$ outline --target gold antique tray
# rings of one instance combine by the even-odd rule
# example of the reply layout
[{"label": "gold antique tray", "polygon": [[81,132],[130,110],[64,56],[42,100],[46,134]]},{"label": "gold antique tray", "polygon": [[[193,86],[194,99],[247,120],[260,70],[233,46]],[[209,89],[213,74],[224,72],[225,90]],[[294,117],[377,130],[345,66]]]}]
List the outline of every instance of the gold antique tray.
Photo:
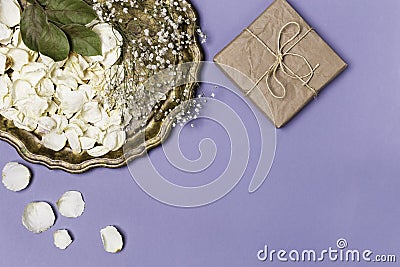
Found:
[{"label": "gold antique tray", "polygon": [[[30,162],[43,164],[51,169],[60,169],[72,173],[82,173],[92,168],[99,167],[117,168],[126,165],[127,161],[140,156],[148,150],[161,144],[161,142],[167,138],[173,121],[165,112],[174,109],[179,105],[174,100],[175,97],[179,98],[183,101],[193,99],[197,85],[194,81],[192,82],[175,88],[167,93],[167,98],[157,104],[149,116],[145,128],[138,133],[127,133],[127,142],[129,142],[129,151],[124,152],[123,148],[100,157],[96,158],[90,156],[85,152],[78,154],[74,154],[69,147],[65,147],[63,150],[56,152],[46,148],[41,144],[40,137],[34,133],[23,130],[16,127],[9,121],[0,115],[0,139],[5,140],[16,148],[21,157]],[[200,62],[202,59],[202,54],[199,42],[197,40],[189,48],[183,51],[183,60],[173,62],[175,65],[187,62]],[[192,21],[184,30],[195,37],[198,27],[196,21],[196,13],[189,2],[185,12],[187,17]],[[157,27],[156,21],[146,20],[146,16],[142,17],[135,15],[149,30],[153,27]],[[198,73],[199,64],[190,64],[190,72],[194,75]],[[151,5],[156,0],[145,0],[146,4]],[[137,25],[132,25],[135,27],[141,27]],[[184,94],[185,89],[188,93]]]}]

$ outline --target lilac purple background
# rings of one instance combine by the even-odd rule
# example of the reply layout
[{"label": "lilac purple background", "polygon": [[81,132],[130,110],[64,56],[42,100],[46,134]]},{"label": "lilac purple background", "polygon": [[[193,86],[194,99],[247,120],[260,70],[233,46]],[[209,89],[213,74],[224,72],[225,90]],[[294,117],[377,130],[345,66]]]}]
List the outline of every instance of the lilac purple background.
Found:
[{"label": "lilac purple background", "polygon": [[[212,205],[191,209],[174,208],[155,201],[139,189],[130,176],[127,168],[115,170],[97,169],[82,175],[73,175],[60,171],[51,171],[42,166],[24,162],[10,145],[0,141],[0,167],[10,160],[26,163],[35,174],[29,189],[19,193],[13,193],[0,186],[0,266],[285,266],[354,266],[350,264],[328,262],[312,264],[257,262],[256,252],[266,244],[276,249],[324,249],[334,245],[339,237],[347,238],[350,248],[370,249],[378,253],[400,254],[400,163],[400,55],[397,51],[400,44],[399,23],[400,2],[396,0],[373,1],[357,0],[291,0],[290,2],[304,17],[349,64],[349,68],[323,91],[321,95],[289,124],[278,132],[276,158],[267,181],[254,195],[246,191],[259,153],[254,149],[249,167],[239,185],[226,197]],[[206,59],[209,60],[269,5],[272,0],[192,0],[201,18],[202,29],[210,36],[205,47]],[[159,162],[164,173],[174,174],[174,179],[185,184],[201,184],[220,174],[226,164],[229,153],[226,133],[217,124],[205,121],[195,122],[196,127],[183,130],[182,147],[189,158],[197,157],[197,141],[205,137],[213,138],[219,149],[216,165],[200,175],[175,174],[165,161],[160,149],[151,151],[151,157]],[[30,201],[43,200],[55,203],[59,196],[69,189],[82,191],[87,204],[85,214],[77,219],[69,219],[59,216],[54,228],[40,235],[31,234],[21,224],[21,216],[24,206]],[[103,251],[98,230],[109,224],[118,226],[125,234],[125,249],[114,256]],[[232,106],[248,124],[250,133],[254,117],[246,106],[227,90],[216,90],[216,97]],[[65,252],[57,249],[53,246],[52,231],[67,227],[73,234],[76,240]],[[253,137],[252,148],[257,148],[257,137]],[[203,90],[209,95],[213,88],[205,86]],[[363,263],[356,266],[375,265]],[[391,266],[396,264],[375,264]]]}]

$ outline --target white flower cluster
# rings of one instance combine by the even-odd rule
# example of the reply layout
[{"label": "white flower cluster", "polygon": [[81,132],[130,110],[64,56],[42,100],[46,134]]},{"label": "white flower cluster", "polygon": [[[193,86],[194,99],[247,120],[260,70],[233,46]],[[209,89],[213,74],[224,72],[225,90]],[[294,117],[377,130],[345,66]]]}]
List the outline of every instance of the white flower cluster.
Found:
[{"label": "white flower cluster", "polygon": [[[123,109],[125,114],[130,114],[135,122],[133,126],[140,125],[145,126],[149,114],[157,109],[157,103],[165,99],[168,92],[176,86],[175,82],[177,74],[173,67],[191,58],[183,58],[186,53],[196,41],[196,36],[189,31],[197,17],[189,17],[187,12],[191,4],[185,0],[156,0],[152,1],[140,0],[93,0],[93,7],[101,21],[126,27],[124,47],[124,55],[126,60],[119,66],[115,66],[114,75],[109,75],[112,79],[107,82],[105,100],[114,103]],[[149,83],[149,78],[165,69],[171,69],[171,75],[153,83]],[[190,92],[186,89],[183,96],[185,99]],[[177,97],[174,101],[178,103],[182,100]],[[167,116],[168,112],[162,116]]]},{"label": "white flower cluster", "polygon": [[14,123],[16,127],[35,133],[41,137],[44,146],[55,151],[60,151],[68,144],[74,153],[85,151],[93,157],[98,157],[119,149],[124,144],[126,136],[123,127],[122,112],[116,108],[104,105],[100,97],[106,82],[106,70],[112,66],[118,59],[121,53],[120,48],[123,38],[107,23],[97,23],[92,29],[99,34],[102,44],[103,56],[85,57],[73,53],[65,60],[61,62],[55,62],[50,58],[31,50],[25,46],[21,38],[19,24],[21,11],[18,3],[13,0],[0,0],[0,114]]}]

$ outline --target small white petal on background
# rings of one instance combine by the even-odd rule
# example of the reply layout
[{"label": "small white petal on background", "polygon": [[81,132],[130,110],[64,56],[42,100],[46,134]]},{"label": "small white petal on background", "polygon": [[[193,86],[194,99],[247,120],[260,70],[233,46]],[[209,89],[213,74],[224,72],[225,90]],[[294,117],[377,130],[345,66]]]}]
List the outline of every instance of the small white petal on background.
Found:
[{"label": "small white petal on background", "polygon": [[62,250],[65,250],[73,241],[67,229],[62,229],[54,232],[53,237],[54,241],[54,245],[58,248]]},{"label": "small white petal on background", "polygon": [[100,230],[100,232],[102,241],[105,251],[109,252],[110,253],[116,253],[122,250],[123,246],[123,241],[122,236],[117,229],[113,226],[108,226]]},{"label": "small white petal on background", "polygon": [[56,203],[60,214],[66,217],[72,218],[76,218],[82,215],[84,211],[85,206],[85,202],[84,201],[81,193],[77,191],[66,191],[60,198]]},{"label": "small white petal on background", "polygon": [[26,188],[29,184],[31,176],[29,169],[25,166],[16,162],[8,162],[3,169],[2,174],[2,182],[6,188],[10,190],[15,192],[20,191]]},{"label": "small white petal on background", "polygon": [[25,207],[22,218],[22,223],[26,229],[34,233],[39,233],[43,232],[47,230],[53,226],[55,221],[55,216],[53,211],[51,207],[48,203],[44,202],[31,202]]}]

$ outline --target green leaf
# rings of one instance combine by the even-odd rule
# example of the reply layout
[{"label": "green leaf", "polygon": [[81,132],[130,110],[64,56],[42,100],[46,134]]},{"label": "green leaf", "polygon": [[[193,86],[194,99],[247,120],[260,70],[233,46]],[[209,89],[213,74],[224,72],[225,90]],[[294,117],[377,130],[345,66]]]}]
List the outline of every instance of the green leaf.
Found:
[{"label": "green leaf", "polygon": [[98,35],[93,31],[89,29],[84,26],[77,24],[72,24],[70,25],[66,25],[61,28],[67,35],[70,42],[71,47],[71,51],[73,51],[83,56],[93,56],[102,54],[101,41]]},{"label": "green leaf", "polygon": [[32,50],[39,51],[39,43],[41,36],[43,32],[43,28],[47,26],[47,21],[46,16],[42,8],[39,5],[35,4],[34,5],[30,5],[25,8],[22,14],[20,23],[22,39],[26,46]]},{"label": "green leaf", "polygon": [[85,25],[91,22],[97,18],[96,12],[91,8],[88,4],[81,0],[47,0],[46,13],[49,20],[53,21],[67,25],[68,24],[78,24]]},{"label": "green leaf", "polygon": [[45,6],[46,5],[48,0],[26,0],[26,2],[33,4],[38,3],[42,6]]},{"label": "green leaf", "polygon": [[45,6],[47,5],[48,1],[49,0],[36,0],[40,5]]},{"label": "green leaf", "polygon": [[60,61],[65,59],[68,57],[70,49],[68,39],[64,32],[59,28],[52,23],[48,23],[46,27],[43,30],[39,43],[39,51],[43,54],[50,57],[56,61]]}]

